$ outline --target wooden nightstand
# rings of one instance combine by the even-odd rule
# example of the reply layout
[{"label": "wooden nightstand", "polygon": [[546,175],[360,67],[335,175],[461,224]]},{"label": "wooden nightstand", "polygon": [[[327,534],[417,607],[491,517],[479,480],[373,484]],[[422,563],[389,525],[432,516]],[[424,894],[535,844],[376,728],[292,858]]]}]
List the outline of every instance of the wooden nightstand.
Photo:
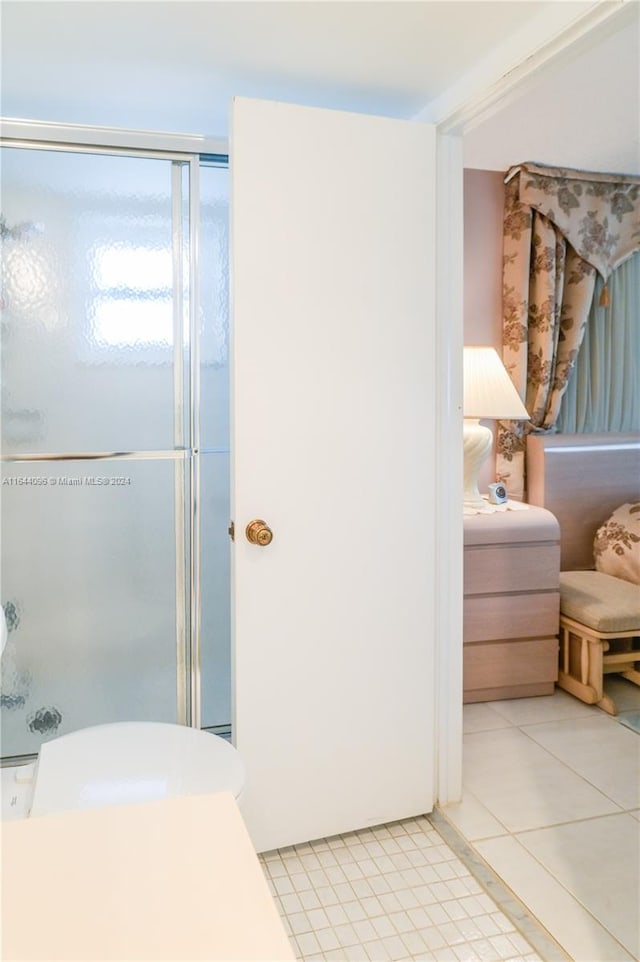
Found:
[{"label": "wooden nightstand", "polygon": [[558,674],[559,590],[560,547],[558,522],[548,510],[532,506],[527,510],[497,512],[492,514],[467,516],[464,520],[464,668],[463,685],[464,703],[551,694]]}]

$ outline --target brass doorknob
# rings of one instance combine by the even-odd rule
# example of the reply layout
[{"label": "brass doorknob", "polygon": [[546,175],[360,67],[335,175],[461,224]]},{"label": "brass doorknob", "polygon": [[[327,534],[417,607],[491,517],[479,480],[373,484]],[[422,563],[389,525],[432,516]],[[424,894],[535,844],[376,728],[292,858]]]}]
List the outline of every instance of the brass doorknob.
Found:
[{"label": "brass doorknob", "polygon": [[273,534],[271,530],[263,520],[256,519],[250,522],[246,528],[246,537],[250,543],[260,546],[266,546],[270,544],[273,538]]}]

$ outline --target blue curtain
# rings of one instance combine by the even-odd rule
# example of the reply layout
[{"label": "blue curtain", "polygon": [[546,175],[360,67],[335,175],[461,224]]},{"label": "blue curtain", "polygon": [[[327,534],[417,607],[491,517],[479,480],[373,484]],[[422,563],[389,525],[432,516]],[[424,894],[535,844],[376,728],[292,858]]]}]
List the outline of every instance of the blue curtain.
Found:
[{"label": "blue curtain", "polygon": [[562,400],[556,429],[562,433],[625,432],[640,430],[640,251],[620,265],[610,276],[607,283],[610,305],[602,308],[599,304],[603,281],[598,277],[582,346]]}]

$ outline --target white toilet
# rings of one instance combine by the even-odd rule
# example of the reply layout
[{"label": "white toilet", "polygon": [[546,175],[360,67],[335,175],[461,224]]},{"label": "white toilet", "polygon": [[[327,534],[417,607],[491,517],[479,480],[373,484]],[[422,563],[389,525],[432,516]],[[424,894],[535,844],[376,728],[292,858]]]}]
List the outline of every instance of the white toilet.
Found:
[{"label": "white toilet", "polygon": [[223,739],[210,733],[176,724],[145,722],[123,722],[85,728],[44,743],[33,766],[16,769],[16,781],[24,783],[32,780],[27,814],[34,816],[113,805],[163,799],[180,796],[228,791],[240,802],[245,776],[244,764],[237,750]]}]

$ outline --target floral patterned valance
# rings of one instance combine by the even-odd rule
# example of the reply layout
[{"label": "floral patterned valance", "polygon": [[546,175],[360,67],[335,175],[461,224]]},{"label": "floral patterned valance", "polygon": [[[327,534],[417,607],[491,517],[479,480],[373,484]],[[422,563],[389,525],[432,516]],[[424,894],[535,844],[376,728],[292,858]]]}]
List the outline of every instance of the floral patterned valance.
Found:
[{"label": "floral patterned valance", "polygon": [[[511,168],[505,178],[506,182],[518,175],[519,200],[522,205],[537,210],[555,224],[580,257],[592,265],[605,280],[617,266],[640,249],[640,176],[598,173],[526,163]],[[517,207],[513,215],[519,216]]]}]

